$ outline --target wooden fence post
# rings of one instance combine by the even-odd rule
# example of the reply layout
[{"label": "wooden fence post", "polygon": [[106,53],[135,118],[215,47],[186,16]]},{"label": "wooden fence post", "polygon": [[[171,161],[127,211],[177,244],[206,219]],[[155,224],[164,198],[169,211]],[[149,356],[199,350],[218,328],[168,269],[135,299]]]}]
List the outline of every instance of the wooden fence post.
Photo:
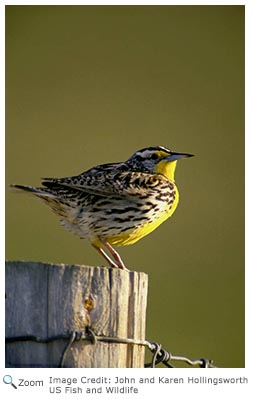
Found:
[{"label": "wooden fence post", "polygon": [[[117,269],[76,265],[48,264],[35,262],[7,261],[6,266],[6,337],[31,335],[46,338],[69,333],[73,331],[83,332],[90,326],[96,335],[144,340],[145,336],[146,312],[148,277],[145,273],[133,272],[128,272]],[[88,368],[99,367],[144,367],[144,347],[139,345],[99,342],[93,343],[82,340],[73,343],[67,352],[63,367],[83,367]],[[6,367],[59,367],[60,359],[68,341],[64,340],[58,340],[48,343],[41,343],[29,341],[19,341],[6,344]]]}]

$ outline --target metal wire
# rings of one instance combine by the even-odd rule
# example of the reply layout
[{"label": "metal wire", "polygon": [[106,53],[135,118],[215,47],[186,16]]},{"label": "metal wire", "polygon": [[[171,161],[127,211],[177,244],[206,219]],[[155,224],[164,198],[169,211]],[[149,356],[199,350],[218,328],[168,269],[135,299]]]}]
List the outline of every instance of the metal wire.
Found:
[{"label": "metal wire", "polygon": [[152,354],[151,362],[145,363],[144,367],[154,368],[161,363],[169,368],[176,368],[171,362],[176,361],[183,362],[193,367],[208,368],[217,368],[213,365],[213,361],[205,358],[194,360],[192,360],[184,356],[173,355],[168,351],[162,348],[161,344],[144,340],[140,340],[129,338],[122,338],[96,335],[92,328],[87,327],[85,332],[77,332],[73,331],[68,334],[62,334],[46,338],[42,338],[37,336],[31,335],[11,337],[6,337],[6,343],[12,343],[20,341],[24,342],[27,341],[31,341],[41,343],[47,343],[59,340],[69,340],[63,352],[60,360],[59,367],[64,367],[67,354],[74,342],[83,340],[86,341],[90,341],[94,346],[98,342],[113,343],[135,345],[139,345],[144,346],[149,349]]}]

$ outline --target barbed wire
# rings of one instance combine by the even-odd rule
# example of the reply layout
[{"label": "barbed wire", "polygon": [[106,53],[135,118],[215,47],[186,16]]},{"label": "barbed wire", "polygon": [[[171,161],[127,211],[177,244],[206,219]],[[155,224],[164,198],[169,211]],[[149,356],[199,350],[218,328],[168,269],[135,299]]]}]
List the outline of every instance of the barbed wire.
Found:
[{"label": "barbed wire", "polygon": [[175,368],[172,362],[177,361],[185,363],[192,367],[209,368],[216,368],[211,360],[203,358],[195,360],[192,360],[185,356],[180,356],[174,355],[170,352],[162,348],[161,344],[155,342],[151,342],[147,340],[141,340],[129,338],[124,338],[104,336],[96,335],[92,328],[88,327],[84,332],[78,332],[74,331],[70,333],[57,335],[46,338],[32,335],[28,335],[12,337],[7,337],[5,341],[8,343],[31,341],[41,343],[48,343],[59,340],[69,340],[63,351],[59,365],[60,368],[64,367],[67,354],[74,342],[81,341],[89,341],[94,345],[98,342],[112,343],[136,345],[144,346],[145,348],[149,349],[152,354],[152,358],[149,363],[145,363],[144,367],[149,368],[154,368],[160,363],[169,368]]}]

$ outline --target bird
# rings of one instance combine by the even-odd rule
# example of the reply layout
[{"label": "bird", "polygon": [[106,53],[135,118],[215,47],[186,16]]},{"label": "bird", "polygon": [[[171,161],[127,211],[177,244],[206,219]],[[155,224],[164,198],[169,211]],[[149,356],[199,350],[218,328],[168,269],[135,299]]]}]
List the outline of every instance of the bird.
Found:
[{"label": "bird", "polygon": [[179,201],[179,193],[175,181],[175,172],[178,159],[192,157],[194,154],[175,152],[162,146],[154,146],[138,150],[124,162],[102,164],[91,168],[79,175],[60,178],[42,178],[42,187],[16,184],[10,185],[13,189],[30,193],[46,204],[58,216],[63,227],[81,238],[87,239],[91,244],[106,260],[111,267],[129,271],[114,246],[123,246],[133,244],[152,232],[162,223],[172,216],[176,209]]}]

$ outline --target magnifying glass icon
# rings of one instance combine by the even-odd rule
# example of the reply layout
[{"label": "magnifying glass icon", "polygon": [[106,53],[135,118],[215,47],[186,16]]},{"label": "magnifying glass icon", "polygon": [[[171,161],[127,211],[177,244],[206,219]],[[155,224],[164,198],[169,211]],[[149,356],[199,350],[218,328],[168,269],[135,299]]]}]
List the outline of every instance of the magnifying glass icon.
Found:
[{"label": "magnifying glass icon", "polygon": [[12,377],[10,375],[6,375],[3,377],[3,381],[5,384],[9,384],[13,386],[13,388],[17,389],[17,387],[12,381]]}]

